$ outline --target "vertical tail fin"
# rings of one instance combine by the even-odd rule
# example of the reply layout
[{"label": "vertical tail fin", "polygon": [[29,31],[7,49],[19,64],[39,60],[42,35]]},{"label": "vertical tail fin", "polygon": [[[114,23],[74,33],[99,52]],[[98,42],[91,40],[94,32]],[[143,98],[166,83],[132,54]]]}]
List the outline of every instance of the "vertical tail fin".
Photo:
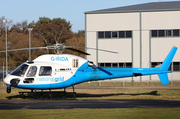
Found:
[{"label": "vertical tail fin", "polygon": [[165,59],[163,63],[162,63],[160,68],[163,70],[168,70],[169,67],[172,61],[177,50],[177,47],[173,47]]},{"label": "vertical tail fin", "polygon": [[[177,50],[177,47],[173,47],[167,56],[164,61],[161,65],[160,68],[163,70],[167,71],[174,57]],[[161,73],[163,74],[158,74],[160,80],[163,85],[165,85],[169,83],[169,81],[167,73]]]}]

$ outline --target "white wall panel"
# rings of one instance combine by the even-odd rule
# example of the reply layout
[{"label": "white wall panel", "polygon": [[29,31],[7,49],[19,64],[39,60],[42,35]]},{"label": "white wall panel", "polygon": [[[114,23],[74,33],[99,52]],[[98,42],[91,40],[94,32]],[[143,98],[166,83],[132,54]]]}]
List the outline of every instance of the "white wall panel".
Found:
[{"label": "white wall panel", "polygon": [[[150,43],[149,39],[150,41],[149,35],[149,31],[142,31],[142,68],[149,68],[151,66],[149,54],[150,50],[149,52],[150,46],[149,41]],[[146,81],[150,79],[150,76],[142,76],[142,81]]]},{"label": "white wall panel", "polygon": [[166,57],[170,51],[173,46],[175,46],[179,48],[176,53],[175,57],[174,57],[173,61],[175,61],[179,62],[180,60],[180,38],[176,38],[170,37],[172,38],[151,38],[151,62],[163,62]]},{"label": "white wall panel", "polygon": [[108,13],[106,14],[86,14],[86,30],[89,31],[106,31],[111,30],[109,31],[116,30],[135,30],[139,29],[139,13]]},{"label": "white wall panel", "polygon": [[[151,38],[151,62],[163,62],[166,57],[170,51],[173,46],[177,46],[176,47],[180,48],[180,38],[176,37],[177,38],[170,37],[172,38]],[[171,80],[178,81],[180,80],[180,72],[172,72],[174,73],[169,73],[168,75],[170,83],[171,83]],[[173,60],[173,61],[178,62],[180,61],[180,50],[178,49]],[[158,76],[156,75],[157,76],[152,76],[151,79],[153,81],[159,80]]]},{"label": "white wall panel", "polygon": [[[119,52],[119,54],[114,54],[98,51],[97,55],[95,50],[88,50],[86,51],[92,55],[87,57],[88,59],[93,61],[94,63],[99,62],[133,62],[133,67],[140,67],[140,61],[142,61],[142,68],[146,68],[150,67],[150,63],[147,62],[162,62],[165,58],[173,46],[177,46],[179,48],[173,60],[176,62],[180,62],[180,37],[150,38],[150,30],[167,29],[180,29],[180,11],[166,11],[162,12],[141,12],[141,23],[142,21],[141,27],[142,31],[140,36],[140,16],[139,12],[127,13],[117,13],[95,14],[86,14],[86,29],[87,47],[91,47],[96,48],[97,44],[99,49],[111,50]],[[97,31],[122,31],[131,30],[133,31],[133,36],[132,40],[130,39],[101,39],[97,40]],[[179,80],[180,72],[173,72],[172,74],[168,74],[170,81],[173,77],[173,80]],[[150,77],[152,81],[159,81],[158,75],[154,75]],[[150,79],[149,75],[142,77],[142,81],[146,81]],[[133,80],[135,81],[139,81],[141,77],[134,77]],[[132,78],[122,78],[128,80],[126,81],[131,81]],[[142,47],[140,45],[140,39],[142,37],[141,41]]]},{"label": "white wall panel", "polygon": [[131,39],[99,39],[98,42],[98,49],[102,49],[107,50],[118,52],[118,54],[111,53],[107,52],[98,51],[98,62],[132,62],[132,52],[131,54],[132,49],[131,44],[132,46],[131,41]]},{"label": "white wall panel", "polygon": [[175,72],[171,73],[168,75],[169,77],[170,82],[171,80],[176,81],[180,81],[180,72]]},{"label": "white wall panel", "polygon": [[140,67],[140,32],[138,31],[133,31],[133,67]]},{"label": "white wall panel", "polygon": [[[88,32],[86,33],[87,43],[87,47],[96,48],[96,32]],[[96,50],[87,49],[87,53],[92,54],[89,56],[87,56],[87,59],[91,61],[93,61],[97,66],[96,61]]]},{"label": "white wall panel", "polygon": [[150,30],[157,29],[179,29],[180,27],[180,11],[164,11],[160,12],[142,12],[142,29],[145,30],[152,29]]},{"label": "white wall panel", "polygon": [[[133,31],[133,67],[135,68],[139,68],[140,66],[140,32],[138,31]],[[135,81],[139,81],[140,79],[140,77],[133,77],[134,82]]]},{"label": "white wall panel", "polygon": [[150,40],[149,35],[149,31],[142,31],[142,67],[145,68],[149,68],[150,66],[150,65],[149,61],[150,63],[149,59],[150,61],[149,56],[149,54],[150,50],[149,52],[150,47],[148,46],[150,46],[149,41],[150,43],[149,38]]}]

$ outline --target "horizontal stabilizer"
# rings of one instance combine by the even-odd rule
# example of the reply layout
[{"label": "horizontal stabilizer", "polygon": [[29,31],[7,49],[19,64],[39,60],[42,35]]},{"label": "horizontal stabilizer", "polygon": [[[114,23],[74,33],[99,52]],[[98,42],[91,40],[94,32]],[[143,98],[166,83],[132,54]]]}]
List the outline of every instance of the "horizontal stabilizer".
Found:
[{"label": "horizontal stabilizer", "polygon": [[163,85],[165,85],[169,83],[168,75],[166,74],[158,74],[160,80]]}]

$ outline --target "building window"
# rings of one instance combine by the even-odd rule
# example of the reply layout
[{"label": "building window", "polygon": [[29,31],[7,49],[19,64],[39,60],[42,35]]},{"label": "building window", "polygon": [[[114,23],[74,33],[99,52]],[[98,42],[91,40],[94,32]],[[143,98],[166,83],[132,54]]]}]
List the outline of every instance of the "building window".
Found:
[{"label": "building window", "polygon": [[131,68],[132,67],[132,63],[126,63],[126,67],[129,68]]},{"label": "building window", "polygon": [[111,63],[105,63],[105,67],[111,67]]},{"label": "building window", "polygon": [[110,31],[106,31],[105,34],[105,38],[111,38],[111,32]]},{"label": "building window", "polygon": [[118,36],[118,32],[112,32],[112,38],[117,38]]},{"label": "building window", "polygon": [[161,62],[152,62],[151,65],[151,67],[158,67],[163,63]]},{"label": "building window", "polygon": [[126,38],[131,38],[132,36],[132,31],[126,31]]},{"label": "building window", "polygon": [[152,30],[151,33],[152,37],[157,37],[158,35],[157,34],[157,30]]},{"label": "building window", "polygon": [[118,67],[118,63],[112,63],[112,67]]},{"label": "building window", "polygon": [[173,62],[173,71],[180,71],[180,67],[179,69],[180,65],[180,62]]},{"label": "building window", "polygon": [[101,38],[99,39],[104,38],[132,38],[132,31],[99,31],[98,34],[98,38]]},{"label": "building window", "polygon": [[130,62],[126,62],[128,63],[124,62],[122,63],[98,63],[98,66],[101,67],[117,67],[128,68],[132,68],[132,63]]},{"label": "building window", "polygon": [[173,30],[173,36],[175,37],[179,36],[179,30]]},{"label": "building window", "polygon": [[101,67],[105,67],[104,63],[98,63],[98,66]]},{"label": "building window", "polygon": [[180,30],[179,29],[175,29],[173,30],[151,30],[151,37],[179,37],[180,36],[180,32],[179,34]]},{"label": "building window", "polygon": [[119,38],[125,38],[125,31],[119,31]]},{"label": "building window", "polygon": [[126,63],[125,62],[123,63],[119,63],[119,67],[121,67],[125,68],[126,67]]},{"label": "building window", "polygon": [[98,38],[104,38],[104,32],[98,32]]},{"label": "building window", "polygon": [[166,30],[166,34],[167,38],[168,36],[172,36],[172,30]]},{"label": "building window", "polygon": [[[169,67],[168,70],[171,71],[171,70],[176,71],[180,71],[180,62],[172,62]],[[159,66],[163,63],[161,62],[152,62],[151,65],[153,67],[157,67],[159,64]]]},{"label": "building window", "polygon": [[125,63],[119,63],[119,67],[125,67]]},{"label": "building window", "polygon": [[164,37],[165,35],[165,30],[159,30],[158,33],[159,33],[159,37]]}]

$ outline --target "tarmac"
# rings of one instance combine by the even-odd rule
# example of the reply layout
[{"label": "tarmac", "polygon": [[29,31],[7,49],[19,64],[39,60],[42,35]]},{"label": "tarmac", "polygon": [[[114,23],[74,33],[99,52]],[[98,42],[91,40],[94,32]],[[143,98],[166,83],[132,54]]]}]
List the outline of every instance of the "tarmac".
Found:
[{"label": "tarmac", "polygon": [[1,99],[0,102],[0,110],[4,110],[21,109],[70,109],[87,108],[91,109],[112,108],[180,108],[180,100],[150,100],[132,99],[86,99],[68,100],[57,100],[53,99],[49,100],[38,100],[32,99],[34,100],[26,99],[21,99],[5,100]]}]

